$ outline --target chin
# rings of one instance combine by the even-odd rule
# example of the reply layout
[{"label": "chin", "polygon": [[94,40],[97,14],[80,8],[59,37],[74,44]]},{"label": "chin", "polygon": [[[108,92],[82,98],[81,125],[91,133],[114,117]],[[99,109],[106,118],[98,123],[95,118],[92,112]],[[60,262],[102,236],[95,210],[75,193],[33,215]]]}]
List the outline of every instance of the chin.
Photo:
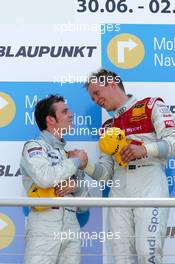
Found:
[{"label": "chin", "polygon": [[108,107],[102,107],[108,112],[112,111],[112,109]]}]

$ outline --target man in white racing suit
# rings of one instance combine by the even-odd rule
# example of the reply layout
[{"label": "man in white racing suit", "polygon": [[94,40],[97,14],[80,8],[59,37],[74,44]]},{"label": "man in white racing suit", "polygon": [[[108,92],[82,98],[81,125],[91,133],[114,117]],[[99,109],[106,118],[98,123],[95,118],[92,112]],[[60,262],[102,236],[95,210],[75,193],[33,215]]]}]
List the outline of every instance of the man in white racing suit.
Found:
[{"label": "man in white racing suit", "polygon": [[[65,142],[61,136],[66,133],[71,126],[72,120],[72,115],[64,101],[64,97],[52,95],[36,103],[35,116],[36,122],[41,132],[40,137],[35,140],[31,140],[25,143],[23,150],[20,166],[21,172],[23,176],[23,183],[27,192],[37,197],[71,196],[73,200],[73,196],[81,196],[86,197],[88,193],[86,188],[78,187],[75,184],[84,177],[84,173],[79,169],[83,169],[87,163],[87,156],[85,152],[80,150],[74,153],[74,158],[69,158],[65,151]],[[80,227],[76,217],[77,208],[61,207],[58,206],[54,207],[32,207],[28,217],[26,237],[26,245],[24,259],[24,264],[66,264],[75,263],[80,264],[80,240],[78,235]]]},{"label": "man in white racing suit", "polygon": [[[175,118],[166,106],[161,98],[148,98],[138,101],[134,96],[126,95],[122,82],[119,76],[113,72],[103,69],[97,73],[93,73],[86,84],[87,89],[93,101],[108,111],[114,111],[114,117],[106,121],[103,126],[104,128],[117,127],[125,131],[126,138],[134,140],[122,149],[120,153],[122,161],[128,164],[126,167],[120,167],[113,156],[102,153],[98,161],[95,165],[87,164],[85,170],[93,179],[100,180],[107,180],[111,178],[114,180],[120,180],[120,188],[111,187],[109,197],[168,197],[168,187],[164,168],[167,157],[175,154]],[[162,263],[163,244],[166,233],[166,229],[168,214],[168,208],[109,208],[109,227],[112,232],[120,231],[120,240],[112,240],[112,245],[114,260],[114,264],[143,264],[154,263],[158,264]]]}]

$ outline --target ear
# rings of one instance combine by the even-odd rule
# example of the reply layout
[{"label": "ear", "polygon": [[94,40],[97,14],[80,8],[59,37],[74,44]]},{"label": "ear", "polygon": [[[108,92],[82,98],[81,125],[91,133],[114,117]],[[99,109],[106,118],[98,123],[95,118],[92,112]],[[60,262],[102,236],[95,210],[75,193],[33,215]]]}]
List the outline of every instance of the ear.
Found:
[{"label": "ear", "polygon": [[51,126],[55,125],[56,119],[53,117],[48,115],[46,118],[46,121],[47,127],[50,126]]}]

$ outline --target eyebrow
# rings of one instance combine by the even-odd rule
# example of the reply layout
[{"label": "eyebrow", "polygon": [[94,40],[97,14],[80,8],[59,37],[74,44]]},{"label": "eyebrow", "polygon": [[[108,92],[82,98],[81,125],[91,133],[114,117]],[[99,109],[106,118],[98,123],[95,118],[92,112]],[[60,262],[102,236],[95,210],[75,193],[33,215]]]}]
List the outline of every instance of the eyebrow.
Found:
[{"label": "eyebrow", "polygon": [[68,111],[68,108],[66,107],[60,112],[64,112]]}]

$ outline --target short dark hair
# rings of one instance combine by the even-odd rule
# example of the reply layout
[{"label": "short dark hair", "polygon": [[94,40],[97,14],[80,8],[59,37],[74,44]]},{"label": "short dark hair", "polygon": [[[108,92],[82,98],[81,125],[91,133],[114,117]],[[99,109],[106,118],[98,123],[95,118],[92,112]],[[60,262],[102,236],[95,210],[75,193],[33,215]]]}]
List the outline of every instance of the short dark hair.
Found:
[{"label": "short dark hair", "polygon": [[[101,69],[97,72],[92,73],[85,84],[85,86],[87,89],[88,90],[90,84],[93,83],[97,83],[97,82],[104,86],[105,86],[110,83],[109,80],[109,79],[113,82],[117,83],[117,84],[121,90],[125,92],[125,89],[122,81],[119,75],[114,72],[106,70],[107,69]],[[100,81],[103,76],[103,83]]]},{"label": "short dark hair", "polygon": [[49,114],[49,116],[56,117],[55,112],[55,110],[53,106],[54,103],[63,102],[65,102],[64,98],[62,96],[56,95],[49,95],[49,96],[45,98],[38,101],[35,107],[35,120],[38,126],[41,131],[47,129],[46,120],[46,118]]}]

